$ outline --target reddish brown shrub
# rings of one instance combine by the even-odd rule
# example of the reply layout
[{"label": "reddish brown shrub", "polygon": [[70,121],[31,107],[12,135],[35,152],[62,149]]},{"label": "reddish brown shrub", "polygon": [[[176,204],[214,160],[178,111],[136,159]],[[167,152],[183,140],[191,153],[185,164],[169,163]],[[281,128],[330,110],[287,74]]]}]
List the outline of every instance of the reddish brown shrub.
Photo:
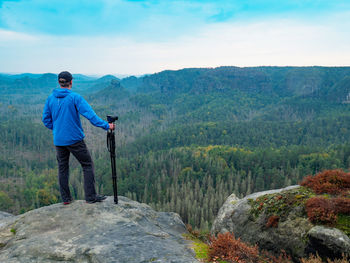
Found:
[{"label": "reddish brown shrub", "polygon": [[[306,259],[307,258],[302,258],[301,261],[301,263],[322,263],[324,262],[320,256],[318,255],[310,255],[310,257]],[[329,259],[327,259],[327,263],[350,263],[344,254],[341,259],[335,259],[334,261]]]},{"label": "reddish brown shrub", "polygon": [[208,242],[209,238],[210,238],[210,234],[206,231],[201,231],[193,229],[193,228],[190,224],[186,224],[186,227],[188,231],[190,234],[191,235],[195,238],[200,240],[204,242]]},{"label": "reddish brown shrub", "polygon": [[278,225],[280,217],[275,215],[269,217],[267,222],[266,225],[267,228],[272,227],[276,227],[274,228],[278,227]]},{"label": "reddish brown shrub", "polygon": [[257,246],[250,246],[240,241],[240,239],[236,239],[232,233],[227,232],[224,234],[218,234],[218,238],[212,237],[211,242],[209,246],[209,261],[218,260],[224,260],[230,262],[248,263],[253,262],[258,262],[259,256],[259,251]]},{"label": "reddish brown shrub", "polygon": [[344,197],[338,197],[333,199],[332,200],[333,204],[335,208],[335,210],[337,214],[339,213],[343,214],[350,215],[350,198]]},{"label": "reddish brown shrub", "polygon": [[190,224],[186,224],[186,228],[189,233],[191,233],[193,230],[192,226]]},{"label": "reddish brown shrub", "polygon": [[276,200],[280,200],[284,197],[282,195],[278,195],[275,197]]},{"label": "reddish brown shrub", "polygon": [[345,191],[340,194],[341,198],[342,197],[350,198],[350,190],[346,191]]},{"label": "reddish brown shrub", "polygon": [[304,178],[300,185],[310,188],[317,194],[327,193],[332,194],[337,194],[341,193],[350,189],[350,173],[346,173],[341,170],[326,170],[314,176],[308,176]]},{"label": "reddish brown shrub", "polygon": [[198,238],[200,236],[200,232],[197,230],[193,229],[191,225],[190,224],[186,224],[186,227],[189,233],[195,237]]},{"label": "reddish brown shrub", "polygon": [[305,206],[308,217],[311,222],[316,223],[320,223],[330,225],[334,225],[337,219],[337,217],[334,204],[332,200],[322,197],[315,197],[308,199]]},{"label": "reddish brown shrub", "polygon": [[265,263],[293,263],[293,262],[290,256],[287,255],[285,251],[281,251],[281,254],[277,257],[271,254],[270,252],[264,250],[260,252],[261,260],[258,262]]}]

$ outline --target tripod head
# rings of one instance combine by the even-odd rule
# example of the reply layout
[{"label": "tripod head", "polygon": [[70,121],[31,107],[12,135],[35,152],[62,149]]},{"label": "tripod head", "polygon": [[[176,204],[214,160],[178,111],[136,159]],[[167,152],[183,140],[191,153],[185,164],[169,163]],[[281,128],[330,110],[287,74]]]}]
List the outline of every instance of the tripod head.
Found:
[{"label": "tripod head", "polygon": [[117,119],[118,121],[118,116],[107,115],[107,119],[108,123],[114,123]]}]

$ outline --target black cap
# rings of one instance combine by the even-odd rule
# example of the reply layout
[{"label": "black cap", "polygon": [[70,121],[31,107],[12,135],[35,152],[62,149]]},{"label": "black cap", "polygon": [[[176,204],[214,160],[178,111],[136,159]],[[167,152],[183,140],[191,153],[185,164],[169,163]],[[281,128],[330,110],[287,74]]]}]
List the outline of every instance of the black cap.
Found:
[{"label": "black cap", "polygon": [[59,73],[58,77],[58,81],[62,80],[61,79],[65,80],[65,82],[69,82],[73,79],[72,74],[67,71],[62,71],[64,72]]}]

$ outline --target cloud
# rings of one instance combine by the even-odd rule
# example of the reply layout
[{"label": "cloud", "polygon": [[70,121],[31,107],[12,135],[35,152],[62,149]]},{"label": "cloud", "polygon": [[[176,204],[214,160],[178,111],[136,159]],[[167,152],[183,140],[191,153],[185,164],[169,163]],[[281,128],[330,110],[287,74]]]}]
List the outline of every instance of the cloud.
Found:
[{"label": "cloud", "polygon": [[23,41],[24,42],[27,44],[28,42],[32,42],[38,39],[37,38],[37,37],[28,34],[15,32],[13,31],[1,30],[0,28],[0,46],[3,45],[7,44],[5,43],[19,42]]},{"label": "cloud", "polygon": [[182,31],[187,27],[193,27],[205,18],[207,11],[212,15],[205,6],[197,3],[184,2],[176,1],[172,2],[152,1],[127,1],[119,0],[111,1],[103,0],[89,1],[77,0],[73,1],[61,0],[27,0],[29,1],[11,2],[6,1],[0,12],[0,27],[15,31],[21,32],[42,33],[54,35],[129,35],[134,33],[154,36],[160,34],[165,35],[169,32],[176,33]]},{"label": "cloud", "polygon": [[[0,72],[58,72],[66,69],[76,73],[101,74],[140,74],[156,72],[167,69],[178,69],[188,67],[213,67],[226,65],[245,66],[278,65],[310,66],[314,65],[333,66],[349,66],[350,60],[350,52],[348,48],[350,44],[350,37],[347,31],[350,25],[346,19],[349,15],[348,11],[337,14],[318,24],[304,22],[287,19],[273,19],[249,23],[243,22],[215,23],[201,28],[196,34],[183,36],[167,41],[158,41],[150,39],[143,41],[117,36],[66,36],[36,35],[32,40],[29,36],[11,32],[0,33],[0,40],[4,41],[4,36],[12,36],[12,40],[8,38],[6,47],[0,49],[0,55],[3,59],[0,63]],[[22,37],[25,41],[17,41]]]},{"label": "cloud", "polygon": [[136,39],[144,39],[151,38],[160,40],[167,39],[197,32],[201,27],[215,23],[245,21],[250,22],[273,17],[300,16],[306,19],[329,12],[350,9],[350,2],[345,0],[332,1],[320,0],[316,1],[306,0],[287,0],[283,1],[271,0],[234,0],[140,0],[96,0],[92,1],[78,0],[23,0],[21,1],[2,1],[3,5],[0,9],[0,28],[18,32],[64,36],[69,35],[91,36],[96,35],[130,36]]},{"label": "cloud", "polygon": [[187,67],[212,67],[224,65],[247,66],[271,65],[349,65],[350,61],[348,29],[350,25],[349,2],[344,0],[334,1],[289,0],[283,1],[265,0],[228,1],[220,0],[181,0],[101,0],[89,1],[77,0],[73,1],[63,0],[23,0],[21,1],[2,1],[0,7],[0,72],[57,72],[66,69],[75,72],[95,74],[115,73],[124,74],[136,74],[151,73],[167,69],[177,69]]}]

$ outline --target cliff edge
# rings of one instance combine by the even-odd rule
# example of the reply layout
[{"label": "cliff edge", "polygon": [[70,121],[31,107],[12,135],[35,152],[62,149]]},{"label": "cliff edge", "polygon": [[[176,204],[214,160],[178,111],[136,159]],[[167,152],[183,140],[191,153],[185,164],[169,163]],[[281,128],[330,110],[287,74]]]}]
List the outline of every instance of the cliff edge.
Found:
[{"label": "cliff edge", "polygon": [[7,214],[0,218],[0,261],[9,263],[16,262],[96,262],[100,263],[107,262],[138,262],[182,262],[191,263],[198,262],[189,247],[188,242],[181,235],[187,232],[184,224],[176,213],[156,212],[147,205],[139,203],[123,197],[119,197],[119,204],[115,205],[111,196],[104,203],[88,204],[80,200],[68,205],[57,204],[33,210],[18,216],[11,216]]}]

